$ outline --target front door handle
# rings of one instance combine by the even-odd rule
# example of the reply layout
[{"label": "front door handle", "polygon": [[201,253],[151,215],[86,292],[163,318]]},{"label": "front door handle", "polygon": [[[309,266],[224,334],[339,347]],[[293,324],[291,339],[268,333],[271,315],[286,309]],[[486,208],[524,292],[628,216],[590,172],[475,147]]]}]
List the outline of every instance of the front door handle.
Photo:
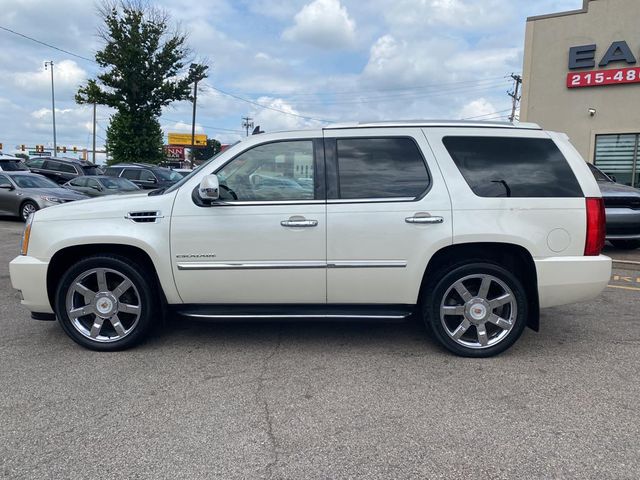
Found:
[{"label": "front door handle", "polygon": [[444,222],[444,218],[441,216],[432,216],[429,214],[423,213],[419,213],[411,217],[405,218],[405,222],[411,224],[441,224]]},{"label": "front door handle", "polygon": [[300,216],[291,216],[288,220],[284,220],[280,222],[281,226],[286,227],[301,227],[306,228],[311,227],[315,227],[319,224],[317,220],[309,220],[304,217]]}]

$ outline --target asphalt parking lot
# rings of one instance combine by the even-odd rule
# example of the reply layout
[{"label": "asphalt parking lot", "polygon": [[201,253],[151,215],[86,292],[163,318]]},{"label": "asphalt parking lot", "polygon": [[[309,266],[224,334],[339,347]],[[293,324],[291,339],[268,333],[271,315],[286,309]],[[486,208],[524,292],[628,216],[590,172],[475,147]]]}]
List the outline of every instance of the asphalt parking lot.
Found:
[{"label": "asphalt parking lot", "polygon": [[66,337],[56,323],[31,321],[9,284],[8,262],[17,254],[22,223],[0,219],[0,478],[126,478],[315,479],[560,478],[635,479],[639,477],[640,407],[640,272],[616,270],[611,285],[598,299],[585,304],[551,309],[543,312],[541,333],[526,331],[514,348],[496,359],[478,360],[456,358],[436,347],[419,324],[326,323],[204,324],[174,320],[136,350],[105,355],[82,349]]}]

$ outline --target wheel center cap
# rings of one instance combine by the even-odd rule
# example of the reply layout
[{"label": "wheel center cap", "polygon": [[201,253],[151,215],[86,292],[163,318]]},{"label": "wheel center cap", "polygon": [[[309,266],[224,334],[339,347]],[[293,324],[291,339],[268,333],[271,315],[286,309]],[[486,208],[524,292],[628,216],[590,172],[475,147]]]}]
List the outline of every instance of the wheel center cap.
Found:
[{"label": "wheel center cap", "polygon": [[96,295],[95,304],[95,309],[98,315],[107,317],[113,315],[117,309],[117,301],[114,296],[108,293],[100,293]]},{"label": "wheel center cap", "polygon": [[488,317],[489,311],[489,307],[487,302],[482,299],[473,299],[468,302],[466,309],[466,313],[469,319],[474,322],[480,322],[484,321]]}]

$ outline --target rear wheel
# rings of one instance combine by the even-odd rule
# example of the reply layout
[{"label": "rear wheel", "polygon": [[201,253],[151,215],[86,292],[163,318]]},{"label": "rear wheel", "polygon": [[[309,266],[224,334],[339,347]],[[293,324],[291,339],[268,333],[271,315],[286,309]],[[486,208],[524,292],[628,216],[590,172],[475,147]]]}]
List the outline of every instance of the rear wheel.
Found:
[{"label": "rear wheel", "polygon": [[471,357],[488,357],[499,354],[507,349],[520,337],[527,323],[527,301],[526,292],[519,280],[504,268],[496,264],[481,262],[452,265],[433,275],[433,280],[427,283],[423,311],[425,321],[433,332],[435,338],[446,348],[457,355]]},{"label": "rear wheel", "polygon": [[20,210],[20,216],[22,220],[26,222],[26,221],[31,214],[35,213],[39,209],[38,205],[34,202],[30,200],[27,200],[21,205]]},{"label": "rear wheel", "polygon": [[105,351],[121,350],[132,346],[141,341],[150,330],[158,308],[158,300],[149,281],[144,268],[123,257],[103,255],[88,258],[75,264],[63,275],[56,294],[56,313],[59,321],[66,333],[77,343],[90,349]]},{"label": "rear wheel", "polygon": [[614,247],[621,249],[630,250],[640,248],[640,240],[636,240],[632,239],[633,240],[612,240],[610,241]]}]

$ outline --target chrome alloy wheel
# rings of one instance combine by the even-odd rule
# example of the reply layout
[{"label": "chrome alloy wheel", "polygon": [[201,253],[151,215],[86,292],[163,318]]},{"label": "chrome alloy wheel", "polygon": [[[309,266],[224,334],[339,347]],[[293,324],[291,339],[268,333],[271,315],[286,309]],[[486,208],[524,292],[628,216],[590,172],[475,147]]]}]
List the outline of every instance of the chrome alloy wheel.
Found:
[{"label": "chrome alloy wheel", "polygon": [[22,215],[23,219],[27,220],[29,216],[37,211],[37,209],[32,203],[28,202],[27,201],[22,208]]},{"label": "chrome alloy wheel", "polygon": [[501,342],[513,328],[516,322],[517,310],[517,302],[511,289],[501,280],[494,276],[486,274],[476,274],[462,278],[449,287],[443,297],[440,308],[440,319],[447,335],[457,343],[467,348],[482,349],[491,347]]},{"label": "chrome alloy wheel", "polygon": [[107,343],[119,341],[134,331],[140,319],[141,313],[141,301],[139,293],[132,281],[125,275],[115,270],[106,268],[94,268],[84,272],[74,279],[67,292],[66,299],[66,311],[73,326],[80,334],[96,342]]}]

